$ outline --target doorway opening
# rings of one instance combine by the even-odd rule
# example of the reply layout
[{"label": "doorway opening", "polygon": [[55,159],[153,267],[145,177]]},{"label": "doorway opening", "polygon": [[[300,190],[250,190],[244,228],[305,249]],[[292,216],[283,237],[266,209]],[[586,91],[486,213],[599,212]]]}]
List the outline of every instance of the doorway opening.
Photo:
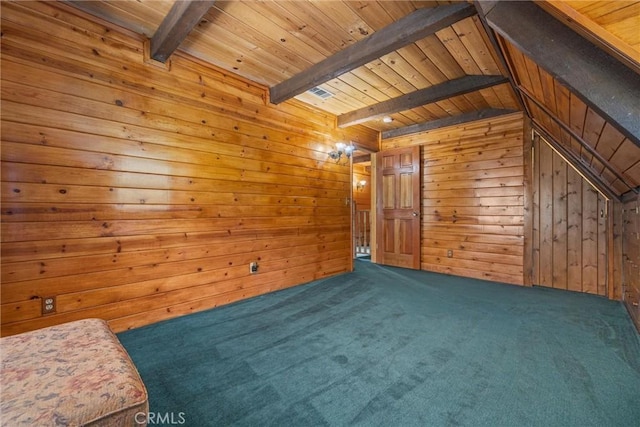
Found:
[{"label": "doorway opening", "polygon": [[354,161],[352,174],[353,186],[353,204],[352,208],[353,212],[353,245],[354,251],[353,255],[354,259],[370,260],[371,256],[371,233],[372,229],[371,202],[371,166],[370,155],[368,160]]}]

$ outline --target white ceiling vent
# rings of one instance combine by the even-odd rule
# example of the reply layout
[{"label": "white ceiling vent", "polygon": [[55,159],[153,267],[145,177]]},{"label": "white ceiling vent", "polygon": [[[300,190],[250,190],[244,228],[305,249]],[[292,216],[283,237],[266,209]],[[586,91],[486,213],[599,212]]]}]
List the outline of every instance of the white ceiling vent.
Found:
[{"label": "white ceiling vent", "polygon": [[309,88],[308,92],[317,96],[321,98],[322,99],[327,99],[333,96],[333,94],[319,87],[314,87],[310,89]]}]

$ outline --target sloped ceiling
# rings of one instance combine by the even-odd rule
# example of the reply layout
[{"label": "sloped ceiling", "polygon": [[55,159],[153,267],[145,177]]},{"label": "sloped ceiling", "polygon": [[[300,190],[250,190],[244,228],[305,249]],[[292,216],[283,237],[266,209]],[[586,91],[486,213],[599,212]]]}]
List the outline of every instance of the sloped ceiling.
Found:
[{"label": "sloped ceiling", "polygon": [[[458,123],[522,109],[531,117],[536,127],[603,186],[616,196],[637,192],[640,181],[640,79],[640,1],[587,1],[521,2],[377,1],[217,1],[194,18],[186,35],[167,37],[163,40],[178,42],[180,50],[269,88],[274,103],[293,97],[337,116],[338,126],[364,125],[380,132],[383,138],[427,128]],[[181,17],[176,8],[186,3],[167,0],[102,1],[67,1],[79,10],[151,38],[165,32],[162,26]],[[573,79],[584,80],[576,71],[557,70],[521,41],[522,37],[564,43],[548,23],[561,26],[608,58],[598,71],[589,89],[571,84]],[[501,22],[498,16],[511,13],[512,4],[524,4],[524,11],[510,23]],[[520,23],[529,21],[535,14],[537,34],[527,34]],[[307,90],[313,86],[331,95],[326,100]],[[618,98],[606,100],[612,89]]]},{"label": "sloped ceiling", "polygon": [[[422,9],[446,8],[452,4],[467,7],[469,16],[444,26],[433,33],[399,47],[350,70],[345,71],[316,86],[331,94],[331,98],[323,99],[307,91],[296,95],[297,99],[339,116],[470,75],[500,76],[501,80],[461,94],[454,87],[453,96],[392,113],[379,115],[367,120],[359,119],[359,123],[379,131],[391,130],[418,123],[486,109],[503,110],[519,109],[517,98],[506,78],[508,72],[500,63],[472,3],[421,1],[235,1],[216,1],[180,46],[181,50],[250,80],[273,88],[354,46],[354,55],[364,50],[361,43],[396,22]],[[138,1],[75,1],[71,3],[80,9],[151,38],[171,9],[173,1],[142,0]],[[401,36],[401,28],[384,38],[390,41]],[[394,120],[387,124],[381,119],[387,115]]]},{"label": "sloped ceiling", "polygon": [[[619,196],[628,192],[637,193],[640,180],[640,66],[640,10],[637,3],[622,2],[600,2],[585,8],[587,2],[543,3],[541,8],[529,2],[503,2],[495,4],[481,3],[481,13],[498,35],[500,45],[526,110],[536,127],[544,133],[565,156],[570,158],[594,181],[614,195]],[[625,30],[631,25],[635,25],[636,32]],[[545,10],[549,11],[560,20],[553,19]],[[612,32],[606,31],[604,22],[610,27]]]}]

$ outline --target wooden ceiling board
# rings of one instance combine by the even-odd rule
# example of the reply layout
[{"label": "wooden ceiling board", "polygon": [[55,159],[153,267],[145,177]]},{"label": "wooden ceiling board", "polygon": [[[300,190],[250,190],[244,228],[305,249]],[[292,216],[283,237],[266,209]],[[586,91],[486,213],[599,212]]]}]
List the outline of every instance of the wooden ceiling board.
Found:
[{"label": "wooden ceiling board", "polygon": [[373,70],[366,65],[353,70],[352,72],[342,76],[342,80],[349,82],[361,82],[361,86],[353,85],[365,93],[372,99],[372,102],[380,102],[402,95],[402,93],[394,87],[390,86],[388,82],[373,71]]},{"label": "wooden ceiling board", "polygon": [[[220,31],[219,35],[214,39],[210,36],[210,32],[202,31],[201,26],[214,26],[214,24],[208,23],[199,25],[187,39],[181,45],[182,50],[204,61],[263,85],[268,86],[270,81],[277,80],[282,75],[277,65],[286,66],[286,62],[273,61],[271,56],[262,50],[258,49],[252,44],[225,31]],[[252,80],[253,75],[258,76]]]},{"label": "wooden ceiling board", "polygon": [[[390,15],[380,2],[374,1],[354,1],[345,5],[349,8],[363,20],[372,31],[377,31],[392,23],[396,20]],[[359,32],[364,29],[359,28]],[[413,9],[408,12],[411,13]]]},{"label": "wooden ceiling board", "polygon": [[428,83],[418,87],[419,89],[444,82],[450,79],[446,76],[438,65],[431,59],[419,45],[420,41],[405,47],[398,52],[421,74]]},{"label": "wooden ceiling board", "polygon": [[[293,21],[298,29],[305,33],[310,32],[315,37],[326,39],[327,41],[330,54],[336,53],[341,49],[355,42],[352,36],[345,29],[334,22],[327,16],[316,8],[313,4],[294,0],[292,1],[274,2],[282,9],[286,9],[289,13],[295,17],[296,21]],[[274,8],[273,13],[278,14],[281,12]]]},{"label": "wooden ceiling board", "polygon": [[339,1],[318,1],[313,3],[313,6],[319,10],[328,20],[332,20],[336,26],[340,28],[348,34],[350,38],[348,42],[350,44],[363,39],[376,30],[367,23],[351,8],[343,2]]},{"label": "wooden ceiling board", "polygon": [[434,35],[418,41],[414,44],[423,52],[425,58],[435,66],[445,78],[450,80],[464,76],[465,74],[462,68],[449,52],[437,36]]},{"label": "wooden ceiling board", "polygon": [[305,93],[295,98],[304,103],[315,107],[325,111],[339,110],[343,110],[347,111],[352,109],[353,107],[336,98],[333,98],[329,100],[324,100],[310,93]]},{"label": "wooden ceiling board", "polygon": [[402,94],[410,93],[416,89],[410,82],[396,71],[394,64],[387,63],[381,59],[365,65],[366,67],[380,78],[386,82],[388,87],[392,87],[397,90]]},{"label": "wooden ceiling board", "polygon": [[294,5],[298,2],[289,2],[274,1],[270,2],[251,2],[251,8],[255,10],[260,17],[269,17],[270,22],[280,28],[278,41],[295,38],[315,49],[318,54],[323,55],[322,59],[336,52],[340,49],[340,45],[336,45],[335,42],[325,35],[325,32],[315,28],[296,16],[289,7]]},{"label": "wooden ceiling board", "polygon": [[[467,17],[427,36],[318,85],[333,95],[326,100],[307,92],[294,97],[300,102],[316,107],[330,115],[337,116],[367,107],[468,75],[506,75],[511,72],[532,118],[575,156],[590,165],[595,174],[618,191],[638,185],[640,149],[617,128],[565,86],[504,39],[498,38],[502,52],[497,51],[483,23],[484,13]],[[454,3],[450,1],[389,1],[383,0],[283,1],[217,0],[178,49],[217,67],[269,88],[280,84],[420,9],[437,7]],[[640,58],[640,1],[547,1],[539,0],[537,4],[582,35],[623,58]],[[489,110],[520,110],[520,100],[510,83],[503,83],[446,99],[391,114],[393,122],[385,123],[378,116],[361,123],[375,131],[385,132]],[[173,5],[175,0],[67,1],[87,13],[151,38]],[[508,71],[503,64],[501,54],[507,55]],[[467,3],[484,7],[481,1]]]},{"label": "wooden ceiling board", "polygon": [[[234,35],[243,50],[235,58],[236,64],[230,71],[251,73],[245,77],[270,86],[287,77],[295,74],[332,53],[311,48],[312,43],[307,36],[305,42],[287,43],[296,37],[300,38],[299,28],[307,29],[311,25],[293,24],[292,19],[302,16],[300,2],[294,2],[297,9],[288,10],[288,20],[277,14],[282,7],[281,2],[217,2],[210,12],[208,18],[213,25],[208,25],[204,33],[225,31]],[[449,27],[442,36],[455,56],[440,42],[440,55],[435,56],[439,66],[430,61],[420,45],[429,45],[429,41],[412,44],[364,66],[376,76],[375,86],[382,93],[388,93],[391,98],[396,91],[403,94],[444,81],[451,75],[464,75],[461,63],[472,73],[496,71],[497,67],[491,55],[484,54],[488,48],[473,19],[467,19],[460,22],[457,32]],[[391,23],[400,13],[391,13],[390,2],[313,2],[305,9],[304,18],[323,26],[325,33],[339,36],[332,41],[335,51],[347,45],[363,39],[374,31]],[[367,80],[361,78],[363,72],[352,72],[355,76],[348,73],[321,86],[341,98],[342,102],[316,101],[312,103],[334,114],[340,114],[363,103],[369,105],[380,101],[380,96],[371,96]],[[487,100],[479,100],[482,92],[463,100],[458,100],[456,109],[451,111],[465,111],[474,105],[484,106],[490,104]],[[462,40],[476,46],[483,44],[484,50],[478,57],[482,64],[476,64]],[[434,2],[391,2],[402,6],[405,12],[426,6],[433,7]],[[186,40],[185,49],[195,56],[203,57],[193,40]],[[259,63],[267,64],[271,72],[260,72]],[[232,60],[231,52],[222,53],[227,59],[216,63]],[[246,65],[250,56],[261,59]],[[326,31],[327,27],[347,29],[340,31]],[[215,56],[216,48],[208,51],[210,56]],[[447,109],[442,109],[437,116],[441,118]],[[435,113],[432,107],[429,112],[432,117]],[[205,38],[209,42],[213,41],[213,37]],[[305,94],[301,99],[309,100]],[[325,40],[324,47],[330,42]]]},{"label": "wooden ceiling board", "polygon": [[636,71],[640,72],[640,17],[640,1],[636,0],[596,1],[566,1],[556,0],[550,1],[536,0],[537,4],[549,13],[611,54]]},{"label": "wooden ceiling board", "polygon": [[634,57],[637,61],[640,57],[640,49],[637,48],[640,46],[640,36],[638,35],[640,26],[640,5],[637,5],[633,8],[636,15],[610,25],[603,25],[603,28],[615,36],[616,36],[635,49],[638,54]]},{"label": "wooden ceiling board", "polygon": [[595,148],[605,125],[606,121],[593,110],[591,108],[587,108],[587,112],[585,116],[585,124],[583,130],[583,140],[593,148]]},{"label": "wooden ceiling board", "polygon": [[[220,62],[227,71],[235,72],[250,80],[263,84],[270,85],[287,75],[299,72],[311,65],[311,62],[292,51],[285,44],[273,40],[254,30],[242,20],[225,13],[214,6],[205,17],[211,23],[205,27],[200,26],[204,42],[194,39],[195,34],[189,35],[185,44],[191,47],[187,52],[199,57],[199,51],[206,49],[212,53],[205,55],[212,61],[216,61],[216,52],[230,49],[237,51],[235,59],[230,64],[225,60]],[[255,74],[241,68],[241,64],[246,61],[252,62],[257,67]],[[260,73],[260,66],[269,72]]]},{"label": "wooden ceiling board", "polygon": [[461,42],[460,38],[453,29],[450,27],[442,30],[436,33],[437,36],[443,44],[443,45],[454,59],[465,74],[469,75],[482,74],[479,66],[473,60],[464,44]]},{"label": "wooden ceiling board", "polygon": [[[634,0],[617,0],[615,1],[565,1],[566,4],[598,24],[609,29],[612,33],[616,34],[616,28],[621,27],[627,27],[629,22],[638,22],[640,15],[640,1]],[[628,40],[633,43],[637,43],[640,38],[637,31],[633,34],[629,34],[632,38]]]},{"label": "wooden ceiling board", "polygon": [[[617,167],[617,169],[624,173],[635,164],[638,160],[638,150],[640,150],[636,145],[627,139],[626,138],[623,142],[610,159],[609,159],[611,163]],[[640,183],[634,183],[636,186]]]},{"label": "wooden ceiling board", "polygon": [[602,155],[606,159],[610,159],[613,155],[620,147],[623,142],[626,138],[616,129],[610,123],[605,123],[605,125],[598,141],[596,148]]},{"label": "wooden ceiling board", "polygon": [[498,75],[503,73],[494,54],[491,53],[490,42],[478,17],[474,16],[451,25],[461,43],[466,49],[467,56],[464,61],[472,60],[478,68],[472,74]]},{"label": "wooden ceiling board", "polygon": [[451,98],[446,100],[440,101],[423,107],[432,110],[433,114],[432,120],[435,119],[446,116],[461,114],[462,112],[459,106]]},{"label": "wooden ceiling board", "polygon": [[[486,101],[488,106],[493,108],[504,109],[508,109],[513,108],[506,105],[496,91],[497,87],[493,88],[482,89],[479,91],[482,96]],[[510,90],[510,87],[508,83],[505,83],[507,90]],[[504,101],[508,101],[508,98],[504,100]],[[512,109],[519,109],[516,107]]]},{"label": "wooden ceiling board", "polygon": [[425,56],[422,52],[414,43],[399,50],[383,56],[381,60],[394,69],[401,75],[405,77],[412,86],[416,89],[420,89],[431,86],[445,80],[439,71],[429,63],[424,62]]},{"label": "wooden ceiling board", "polygon": [[631,180],[639,185],[640,185],[640,161],[638,161],[630,167],[624,172],[624,176]]},{"label": "wooden ceiling board", "polygon": [[406,1],[387,1],[381,0],[381,4],[383,8],[387,9],[389,14],[396,20],[411,13],[411,12],[420,8],[430,8],[452,4],[458,0],[449,1],[447,0],[430,0]]},{"label": "wooden ceiling board", "polygon": [[[618,195],[638,187],[635,165],[640,161],[640,148],[627,138],[593,109],[534,62],[508,42],[501,40],[509,59],[517,86],[526,97],[526,105],[534,120],[559,143],[591,169],[595,175],[615,189]],[[562,129],[562,124],[576,136],[569,139],[566,131]]]},{"label": "wooden ceiling board", "polygon": [[[431,8],[452,2],[418,1],[333,1],[305,2],[217,1],[180,47],[189,54],[253,81],[268,86],[277,84],[420,8]],[[465,19],[433,35],[397,50],[323,84],[322,88],[335,95],[326,101],[304,93],[297,98],[337,115],[468,74],[492,74],[500,72],[477,17]],[[109,16],[119,24],[150,37],[174,2],[151,2],[147,1],[73,2],[86,11],[103,17]],[[490,88],[454,99],[396,114],[393,124],[381,126],[379,120],[368,125],[376,130],[443,117],[489,106],[502,107],[513,102],[513,94],[507,96],[508,102],[498,100],[504,98],[504,89],[496,90]]]},{"label": "wooden ceiling board", "polygon": [[115,1],[71,0],[70,3],[82,10],[90,14],[94,15],[145,36],[151,38],[164,18],[169,12],[176,0],[151,0],[129,1]]},{"label": "wooden ceiling board", "polygon": [[[240,35],[244,38],[252,40],[258,46],[263,46],[275,56],[284,58],[298,70],[305,69],[327,57],[314,46],[310,45],[307,40],[293,34],[286,28],[282,28],[283,21],[275,14],[261,15],[261,9],[255,9],[262,3],[258,2],[247,3],[242,1],[232,1],[220,3],[216,2],[212,10],[220,9],[222,14],[235,20],[233,27],[227,29],[235,35]],[[217,22],[215,13],[213,20]]]}]

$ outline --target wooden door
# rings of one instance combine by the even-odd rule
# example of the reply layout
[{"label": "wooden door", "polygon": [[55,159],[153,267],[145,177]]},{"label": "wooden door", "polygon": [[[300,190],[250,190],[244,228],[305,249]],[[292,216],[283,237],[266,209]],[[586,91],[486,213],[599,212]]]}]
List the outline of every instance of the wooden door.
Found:
[{"label": "wooden door", "polygon": [[420,148],[416,146],[406,148],[394,149],[381,152],[376,155],[377,226],[378,252],[377,261],[382,264],[415,269],[420,269]]}]

